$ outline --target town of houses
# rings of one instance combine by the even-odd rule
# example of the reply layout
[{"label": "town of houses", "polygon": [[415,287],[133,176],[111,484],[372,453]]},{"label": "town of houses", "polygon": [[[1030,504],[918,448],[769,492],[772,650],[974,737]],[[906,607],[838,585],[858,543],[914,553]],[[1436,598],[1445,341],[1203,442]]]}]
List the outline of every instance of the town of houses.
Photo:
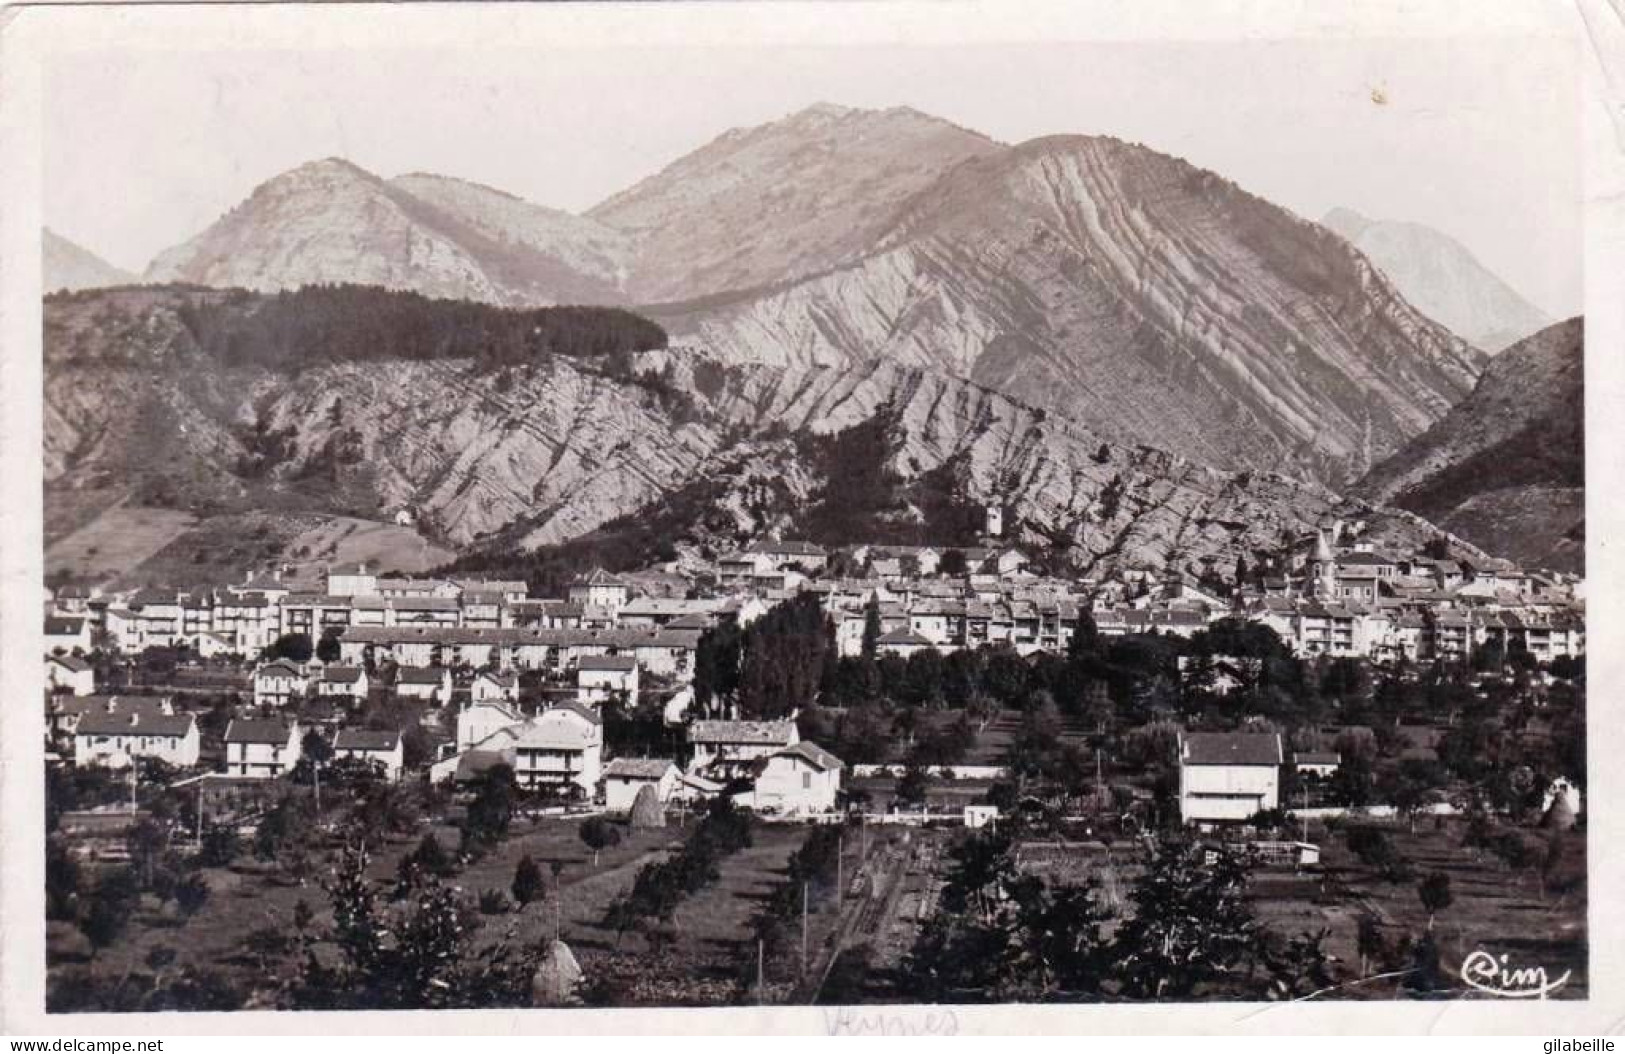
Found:
[{"label": "town of houses", "polygon": [[[1186,575],[1132,577],[1108,582],[1040,577],[1018,549],[858,545],[839,553],[803,541],[763,541],[721,559],[706,577],[661,572],[584,574],[559,598],[532,598],[524,581],[387,576],[363,564],[330,568],[319,592],[296,590],[275,575],[188,591],[145,588],[122,594],[69,585],[49,596],[45,618],[48,731],[61,763],[122,767],[150,758],[187,770],[202,764],[197,718],[176,697],[116,693],[97,683],[92,654],[133,659],[152,648],[186,648],[200,660],[247,663],[249,692],[223,732],[224,755],[209,761],[221,779],[258,780],[288,775],[299,762],[308,731],[294,714],[310,699],[332,704],[319,730],[335,757],[371,761],[386,778],[463,782],[495,764],[509,765],[521,787],[552,788],[568,799],[625,811],[646,785],[666,804],[729,794],[762,813],[803,817],[833,810],[845,765],[821,746],[799,739],[795,720],[746,721],[695,707],[690,686],[702,634],[726,621],[746,626],[786,599],[814,594],[831,621],[839,654],[858,655],[877,616],[876,652],[896,656],[1004,645],[1021,654],[1066,650],[1084,612],[1102,636],[1151,633],[1187,636],[1221,618],[1243,618],[1269,626],[1299,656],[1363,657],[1378,662],[1460,659],[1487,645],[1525,649],[1541,661],[1584,654],[1583,588],[1573,577],[1524,571],[1503,561],[1450,559],[1384,551],[1361,540],[1360,526],[1337,522],[1299,541],[1280,573],[1230,585],[1227,597]],[[613,699],[658,704],[687,757],[610,757],[606,751],[602,710]],[[362,727],[349,719],[379,694],[412,703],[435,717],[444,737],[422,770],[407,770],[402,730]],[[317,645],[308,660],[267,656],[277,642],[299,634]],[[524,680],[550,686],[538,705],[522,706]],[[1185,748],[1191,765],[1221,749],[1199,741]],[[1279,760],[1279,741],[1251,753]]]}]

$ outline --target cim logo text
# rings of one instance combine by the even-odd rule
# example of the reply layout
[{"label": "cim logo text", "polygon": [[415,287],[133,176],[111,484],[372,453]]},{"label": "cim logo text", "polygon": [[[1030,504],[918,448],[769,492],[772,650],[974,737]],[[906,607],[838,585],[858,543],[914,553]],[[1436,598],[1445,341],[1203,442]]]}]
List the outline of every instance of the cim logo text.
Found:
[{"label": "cim logo text", "polygon": [[1508,954],[1497,956],[1479,948],[1463,961],[1460,972],[1464,982],[1473,989],[1503,998],[1544,998],[1563,987],[1569,980],[1572,971],[1567,971],[1555,978],[1550,978],[1544,967],[1510,967]]}]

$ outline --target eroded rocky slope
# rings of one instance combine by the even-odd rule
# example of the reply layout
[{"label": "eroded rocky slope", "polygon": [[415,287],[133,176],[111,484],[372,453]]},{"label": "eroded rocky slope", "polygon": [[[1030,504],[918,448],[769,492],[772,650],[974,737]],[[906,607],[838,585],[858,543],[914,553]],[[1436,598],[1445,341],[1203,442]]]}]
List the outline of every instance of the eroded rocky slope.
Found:
[{"label": "eroded rocky slope", "polygon": [[1356,490],[1372,500],[1410,509],[1492,552],[1530,564],[1564,570],[1582,570],[1584,557],[1584,324],[1578,317],[1547,328],[1497,355],[1470,396],[1441,421],[1372,471]]},{"label": "eroded rocky slope", "polygon": [[47,306],[46,467],[48,498],[117,479],[138,485],[137,501],[209,513],[268,507],[375,516],[409,506],[429,536],[463,549],[527,549],[580,537],[620,517],[663,514],[672,546],[715,550],[797,525],[808,507],[838,490],[844,466],[819,449],[820,439],[880,423],[887,441],[863,452],[883,460],[901,482],[901,515],[929,541],[930,515],[922,504],[949,486],[956,502],[1007,506],[1017,539],[1036,549],[1064,549],[1074,564],[1102,574],[1127,568],[1230,566],[1237,555],[1273,550],[1341,505],[1320,486],[1262,472],[1225,473],[1153,448],[1116,445],[1086,426],[963,380],[884,362],[856,371],[809,366],[732,366],[695,347],[642,353],[623,374],[607,362],[548,353],[527,364],[495,368],[465,359],[328,361],[284,368],[225,364],[199,344],[182,307],[213,292],[155,288],[54,298]]},{"label": "eroded rocky slope", "polygon": [[914,199],[863,261],[775,290],[654,311],[668,330],[733,362],[853,368],[884,361],[943,372],[1085,421],[1119,443],[1146,443],[1232,470],[1282,466],[1334,483],[1350,480],[1436,420],[1472,388],[1482,356],[1408,305],[1389,282],[1343,240],[1202,170],[1138,146],[1095,136],[1034,141],[962,164]]}]

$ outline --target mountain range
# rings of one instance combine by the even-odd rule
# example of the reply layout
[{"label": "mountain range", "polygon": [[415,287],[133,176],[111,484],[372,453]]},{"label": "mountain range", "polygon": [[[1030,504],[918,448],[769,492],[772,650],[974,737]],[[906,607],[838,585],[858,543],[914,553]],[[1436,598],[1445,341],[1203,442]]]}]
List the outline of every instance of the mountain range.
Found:
[{"label": "mountain range", "polygon": [[1492,355],[1550,325],[1553,321],[1480,263],[1463,244],[1441,232],[1417,223],[1371,220],[1347,208],[1332,209],[1320,222],[1345,238],[1371,260],[1415,307],[1485,352]]},{"label": "mountain range", "polygon": [[[427,511],[423,529],[466,550],[558,544],[637,513],[684,504],[684,521],[730,524],[733,532],[797,528],[793,508],[828,482],[807,451],[839,431],[885,424],[902,523],[919,522],[921,491],[949,472],[966,501],[1007,501],[1037,536],[1122,566],[1231,558],[1336,506],[1336,490],[1377,475],[1384,460],[1442,421],[1478,384],[1486,355],[1413,304],[1398,282],[1351,242],[1181,160],[1105,136],[1061,136],[1008,145],[911,109],[857,110],[821,104],[761,127],[732,130],[580,215],[545,208],[484,185],[421,172],[386,180],[338,158],[312,162],[271,179],[202,233],[156,257],[143,279],[178,288],[61,301],[46,335],[67,388],[48,378],[47,477],[57,492],[118,474],[102,455],[133,436],[136,460],[181,449],[209,503],[264,497],[265,485],[311,479],[303,464],[339,443],[322,410],[338,394],[348,415],[375,404],[386,410],[354,439],[366,453],[328,497],[362,515],[405,504]],[[398,365],[320,357],[306,370],[246,369],[197,332],[186,285],[272,292],[352,282],[511,310],[566,303],[628,306],[663,326],[671,341],[610,377],[564,354],[494,374],[439,361]],[[190,363],[172,392],[95,358],[94,342],[131,327],[158,360]],[[279,437],[279,463],[266,479],[242,479],[243,427]],[[184,439],[129,416],[135,405],[189,424]],[[1140,493],[1161,492],[1137,527],[1115,521]],[[757,507],[700,483],[725,478],[762,498]],[[145,395],[114,406],[121,384]],[[1241,524],[1233,539],[1211,524]]]},{"label": "mountain range", "polygon": [[1416,310],[1343,239],[1177,159],[1105,137],[1061,137],[1008,146],[911,109],[860,110],[820,105],[760,127],[729,132],[577,217],[473,184],[424,174],[386,180],[332,158],[275,177],[199,236],[157,257],[146,279],[267,290],[349,281],[510,306],[558,303],[637,304],[683,343],[728,362],[855,368],[884,361],[940,372],[1079,419],[1120,443],[1148,443],[1231,470],[1282,466],[1334,485],[1350,482],[1434,421],[1472,388],[1483,356]]},{"label": "mountain range", "polygon": [[[987,504],[1010,510],[1013,536],[1042,551],[1061,550],[1090,573],[1232,567],[1238,555],[1253,561],[1331,515],[1374,514],[1318,485],[1267,472],[1227,473],[1153,448],[1115,446],[1087,427],[963,380],[883,362],[855,371],[803,365],[731,365],[679,347],[632,355],[631,366],[557,349],[520,364],[494,366],[460,358],[356,358],[332,349],[361,346],[331,328],[308,362],[244,360],[236,351],[266,314],[266,296],[166,287],[79,292],[47,301],[45,472],[48,498],[93,489],[119,490],[136,504],[186,508],[205,518],[257,507],[385,519],[395,508],[412,508],[429,534],[471,554],[526,551],[583,537],[617,522],[659,522],[676,554],[719,553],[762,534],[794,534],[834,543],[848,527],[873,538],[975,544]],[[366,300],[343,327],[363,335],[379,316],[376,301]],[[1427,533],[1403,516],[1392,516],[1388,529],[1417,544]],[[841,520],[841,529],[820,535],[819,508]]]}]

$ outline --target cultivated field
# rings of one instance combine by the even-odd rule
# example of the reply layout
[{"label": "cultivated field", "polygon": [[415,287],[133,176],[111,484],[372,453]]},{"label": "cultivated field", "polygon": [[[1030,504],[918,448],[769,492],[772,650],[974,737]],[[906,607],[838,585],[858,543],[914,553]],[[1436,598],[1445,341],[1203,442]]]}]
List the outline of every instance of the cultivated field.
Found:
[{"label": "cultivated field", "polygon": [[[52,979],[88,975],[107,981],[146,971],[154,949],[168,948],[176,954],[169,969],[202,968],[225,975],[247,991],[288,967],[262,946],[266,934],[293,938],[296,905],[302,900],[313,911],[312,929],[323,930],[332,920],[319,866],[301,883],[244,856],[233,867],[204,869],[212,896],[190,920],[146,896],[124,935],[92,957],[88,942],[70,925],[52,922],[47,929]],[[483,858],[447,880],[474,897],[489,889],[509,893],[517,863],[527,853],[537,861],[550,887],[544,901],[485,918],[481,940],[507,939],[525,948],[541,947],[557,933],[569,944],[586,969],[621,956],[638,963],[650,952],[643,938],[631,933],[619,938],[602,924],[605,911],[631,884],[638,870],[679,846],[693,822],[649,831],[622,827],[622,842],[601,852],[597,861],[579,837],[580,817],[514,820],[510,836]],[[805,841],[809,827],[758,824],[753,831],[753,845],[724,860],[718,880],[686,899],[674,917],[675,944],[664,953],[695,977],[731,985],[746,961],[755,962],[750,922],[773,887],[784,879],[788,857]],[[401,859],[431,830],[448,850],[458,845],[456,828],[426,824],[418,834],[388,838],[371,847],[371,875],[385,888],[394,879]],[[815,949],[833,926],[833,911],[816,918]],[[797,978],[781,970],[779,981],[787,984]]]},{"label": "cultivated field", "polygon": [[[183,588],[241,581],[246,570],[285,567],[290,585],[320,592],[325,568],[334,563],[365,561],[384,572],[419,573],[449,561],[455,554],[431,544],[409,528],[365,520],[298,512],[256,511],[223,514],[200,521],[188,514],[158,509],[129,509],[118,506],[48,550],[47,570],[59,567],[53,560],[61,550],[62,568],[73,574],[100,579],[112,578],[116,586],[161,585]],[[93,559],[81,558],[88,548]]]},{"label": "cultivated field", "polygon": [[198,520],[189,513],[175,510],[117,504],[48,546],[45,555],[46,575],[64,574],[75,579],[102,581],[120,576],[129,569],[137,568],[194,527]]},{"label": "cultivated field", "polygon": [[[1420,820],[1414,833],[1401,823],[1387,829],[1399,856],[1412,864],[1418,878],[1436,870],[1449,875],[1453,902],[1438,914],[1434,926],[1443,975],[1457,995],[1472,995],[1459,984],[1461,962],[1476,950],[1507,956],[1512,966],[1543,967],[1551,978],[1572,970],[1571,981],[1556,997],[1582,998],[1587,988],[1588,950],[1586,935],[1587,896],[1584,834],[1576,831],[1564,837],[1560,861],[1545,874],[1511,871],[1490,853],[1461,847],[1463,825],[1459,820],[1441,818],[1441,824]],[[1404,937],[1420,938],[1429,919],[1414,882],[1389,882],[1351,856],[1340,834],[1329,837],[1311,828],[1311,839],[1322,846],[1324,871],[1331,887],[1324,894],[1319,876],[1261,871],[1251,890],[1260,917],[1269,927],[1286,934],[1327,930],[1326,950],[1348,964],[1359,965],[1358,918],[1368,912],[1381,921],[1384,938],[1393,943]],[[1376,982],[1350,990],[1342,997],[1393,998],[1394,983]]]},{"label": "cultivated field", "polygon": [[350,517],[330,517],[292,538],[287,544],[287,559],[293,566],[293,573],[300,578],[318,577],[329,563],[366,562],[388,572],[418,574],[449,562],[455,555],[452,551],[433,545],[411,528]]}]

